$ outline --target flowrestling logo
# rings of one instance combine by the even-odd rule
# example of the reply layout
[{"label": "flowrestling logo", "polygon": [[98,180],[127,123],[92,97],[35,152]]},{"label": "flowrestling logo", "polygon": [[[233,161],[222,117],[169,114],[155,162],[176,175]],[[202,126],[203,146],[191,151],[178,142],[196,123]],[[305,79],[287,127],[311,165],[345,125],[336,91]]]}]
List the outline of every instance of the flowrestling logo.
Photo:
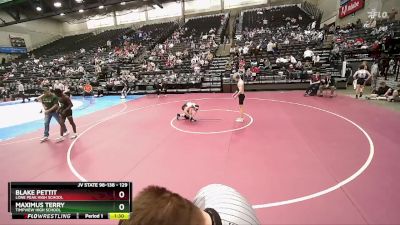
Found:
[{"label": "flowrestling logo", "polygon": [[374,9],[370,9],[372,10],[366,13],[368,13],[368,18],[373,19],[377,18],[381,19],[385,19],[388,18],[388,12],[385,11],[381,12],[376,11],[375,7]]},{"label": "flowrestling logo", "polygon": [[364,6],[364,0],[351,0],[346,4],[340,7],[339,12],[339,17],[341,18],[346,17],[346,16],[355,12],[363,8]]}]

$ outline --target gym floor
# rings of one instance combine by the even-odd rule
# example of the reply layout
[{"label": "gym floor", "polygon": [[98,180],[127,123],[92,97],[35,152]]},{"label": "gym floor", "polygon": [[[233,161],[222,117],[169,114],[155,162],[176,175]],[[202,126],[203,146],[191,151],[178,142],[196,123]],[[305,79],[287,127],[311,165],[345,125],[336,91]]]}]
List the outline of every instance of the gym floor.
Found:
[{"label": "gym floor", "polygon": [[[76,118],[79,134],[78,139],[55,143],[59,129],[56,124],[51,127],[51,141],[39,143],[43,130],[37,130],[0,143],[1,170],[0,187],[0,203],[7,205],[7,181],[133,181],[135,194],[146,186],[152,184],[164,186],[192,200],[199,188],[212,183],[221,183],[232,187],[244,195],[254,207],[262,224],[400,224],[400,216],[398,211],[400,207],[399,152],[400,112],[365,101],[357,100],[341,93],[336,97],[303,97],[303,91],[284,92],[257,92],[247,93],[245,103],[246,116],[244,123],[237,123],[237,100],[233,100],[230,94],[192,94],[163,96],[159,98],[152,95],[129,101]],[[0,215],[0,224],[116,224],[116,221],[12,221],[7,211],[1,210]],[[197,122],[193,123],[183,120],[176,121],[176,115],[185,101],[193,101],[200,105]]]}]

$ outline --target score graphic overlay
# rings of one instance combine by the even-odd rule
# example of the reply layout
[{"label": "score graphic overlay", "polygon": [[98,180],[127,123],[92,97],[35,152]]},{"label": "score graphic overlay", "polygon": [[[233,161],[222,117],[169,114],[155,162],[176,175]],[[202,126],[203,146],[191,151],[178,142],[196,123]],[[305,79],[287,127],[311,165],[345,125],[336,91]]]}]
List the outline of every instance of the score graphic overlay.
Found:
[{"label": "score graphic overlay", "polygon": [[132,182],[8,182],[8,195],[9,203],[8,210],[12,215],[12,219],[119,219],[128,219],[132,210],[132,203],[131,199],[132,187]]}]

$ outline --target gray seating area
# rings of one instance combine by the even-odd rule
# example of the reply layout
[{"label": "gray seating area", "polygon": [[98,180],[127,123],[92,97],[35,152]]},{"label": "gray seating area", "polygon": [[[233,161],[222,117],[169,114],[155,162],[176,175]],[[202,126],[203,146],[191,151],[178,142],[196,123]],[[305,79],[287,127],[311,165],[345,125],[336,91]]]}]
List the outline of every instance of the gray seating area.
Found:
[{"label": "gray seating area", "polygon": [[[239,61],[244,60],[245,64],[243,74],[245,81],[249,84],[297,83],[303,83],[308,82],[309,75],[318,72],[322,74],[330,74],[338,78],[338,81],[343,80],[340,78],[340,67],[330,62],[331,47],[323,47],[323,32],[311,27],[314,20],[300,8],[296,5],[259,9],[243,12],[243,28],[242,35],[237,38],[234,45],[235,53],[231,53],[231,57],[227,62],[233,65],[232,71],[229,67],[225,73],[224,82],[228,83],[232,82],[231,77],[232,73],[239,71]],[[319,60],[314,63],[312,59],[307,63],[303,56],[304,51],[308,48],[313,52],[314,56],[318,56]],[[281,58],[288,59],[293,56],[296,62],[301,62],[301,66],[297,67],[295,63],[288,62],[278,63],[276,59]],[[257,66],[260,70],[256,74],[252,73],[251,77],[246,76],[246,71],[252,69]],[[270,42],[274,44],[273,51],[268,51],[267,45]],[[268,58],[269,66],[263,62]],[[248,48],[248,52],[244,52],[242,48]]]}]

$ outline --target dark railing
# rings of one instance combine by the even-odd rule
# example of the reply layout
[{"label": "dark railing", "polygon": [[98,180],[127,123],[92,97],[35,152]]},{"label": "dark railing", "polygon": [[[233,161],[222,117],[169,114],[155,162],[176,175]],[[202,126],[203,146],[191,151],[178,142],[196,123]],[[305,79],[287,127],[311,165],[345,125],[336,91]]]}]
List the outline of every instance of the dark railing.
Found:
[{"label": "dark railing", "polygon": [[307,1],[306,1],[301,4],[301,8],[306,12],[312,16],[316,21],[316,28],[319,29],[321,22],[323,14],[323,11],[319,9],[316,5],[312,4]]}]

